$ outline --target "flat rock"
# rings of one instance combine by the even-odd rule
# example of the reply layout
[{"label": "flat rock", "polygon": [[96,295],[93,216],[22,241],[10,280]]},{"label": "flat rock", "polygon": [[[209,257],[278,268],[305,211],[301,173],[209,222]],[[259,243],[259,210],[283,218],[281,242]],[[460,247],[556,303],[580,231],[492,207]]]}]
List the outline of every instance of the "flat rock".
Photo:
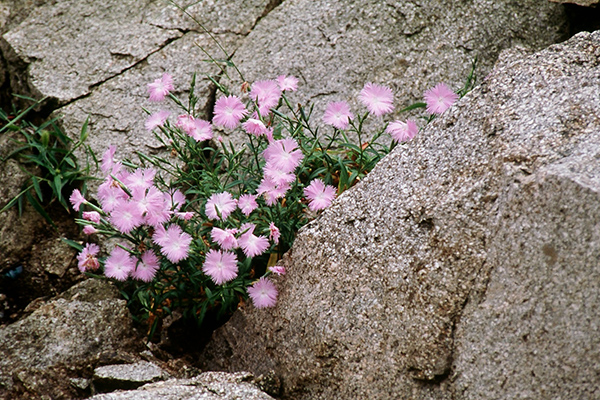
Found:
[{"label": "flat rock", "polygon": [[107,365],[98,367],[94,370],[93,383],[96,391],[103,393],[121,389],[126,390],[135,389],[145,384],[167,379],[170,375],[161,368],[153,363],[146,361],[141,361],[133,364],[123,364]]},{"label": "flat rock", "polygon": [[575,4],[581,6],[589,7],[594,6],[594,7],[598,5],[600,1],[596,0],[549,0],[556,3],[569,4]]},{"label": "flat rock", "polygon": [[600,210],[600,31],[579,34],[568,41],[521,59],[505,58],[483,83],[425,129],[415,140],[394,150],[362,182],[339,197],[321,217],[302,229],[284,261],[288,274],[277,281],[280,291],[277,307],[264,311],[248,306],[239,310],[214,336],[202,359],[206,369],[247,370],[256,375],[275,373],[281,380],[284,399],[412,398],[417,399],[595,398],[600,367],[600,338],[595,310],[600,306],[600,231],[597,224]]},{"label": "flat rock", "polygon": [[[98,285],[108,285],[100,281],[87,280],[78,285],[84,294],[81,300],[76,299],[77,287],[70,291],[71,298],[58,298],[43,304],[27,317],[10,325],[0,328],[0,398],[73,398],[81,395],[69,382],[69,378],[80,378],[86,369],[99,363],[117,362],[129,358],[133,358],[134,341],[137,337],[132,328],[132,323],[124,300],[116,298],[117,293],[112,292],[112,296],[104,296],[111,291],[99,289]],[[91,292],[103,293],[102,298],[94,301],[82,301]]]},{"label": "flat rock", "polygon": [[146,385],[134,391],[121,391],[93,396],[90,400],[191,400],[235,400],[239,399],[250,400],[272,400],[273,398],[260,390],[252,381],[252,375],[245,373],[230,374],[221,372],[206,372],[194,378],[188,379],[173,379]]},{"label": "flat rock", "polygon": [[[89,94],[93,87],[131,67],[182,34],[179,30],[160,28],[143,21],[143,11],[152,2],[148,0],[137,1],[133,0],[120,1],[111,0],[100,3],[90,0],[64,0],[56,2],[50,2],[34,9],[22,23],[3,35],[5,56],[8,60],[12,87],[17,93],[31,95],[36,98],[49,97],[60,105]],[[27,65],[27,75],[20,68],[23,64]]]}]

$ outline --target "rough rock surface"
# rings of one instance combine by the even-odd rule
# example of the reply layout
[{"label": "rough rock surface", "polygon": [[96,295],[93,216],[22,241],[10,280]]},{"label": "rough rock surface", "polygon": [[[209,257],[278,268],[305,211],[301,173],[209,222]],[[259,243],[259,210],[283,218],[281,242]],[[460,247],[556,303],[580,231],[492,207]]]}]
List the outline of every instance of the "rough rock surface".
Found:
[{"label": "rough rock surface", "polygon": [[[111,0],[102,2],[64,0],[43,5],[4,35],[0,44],[9,66],[11,90],[16,93],[27,94],[36,97],[49,96],[50,106],[63,106],[56,113],[65,116],[62,121],[64,131],[73,137],[77,136],[86,118],[90,117],[90,144],[95,152],[101,154],[109,144],[119,144],[122,155],[131,156],[136,151],[155,152],[160,143],[143,127],[147,116],[142,107],[152,112],[165,108],[166,103],[153,104],[148,101],[147,85],[167,72],[173,75],[176,87],[175,94],[186,100],[192,73],[197,72],[196,94],[199,98],[196,109],[207,117],[211,109],[215,88],[205,75],[219,76],[220,68],[205,61],[208,57],[201,48],[216,58],[226,58],[212,39],[196,24],[179,10],[160,0],[129,1]],[[279,1],[251,0],[228,2],[212,1],[178,1],[190,14],[199,19],[230,53],[234,52],[239,43],[261,17],[277,5]],[[166,106],[169,110],[182,113],[173,106]]]},{"label": "rough rock surface", "polygon": [[600,3],[599,2],[598,0],[549,0],[556,3],[561,3],[574,4],[587,7],[596,6]]},{"label": "rough rock surface", "polygon": [[61,297],[43,304],[29,316],[15,323],[0,329],[0,398],[73,398],[82,396],[68,378],[81,378],[85,371],[100,363],[121,362],[134,358],[132,341],[137,337],[132,328],[131,319],[124,300],[118,299],[119,295],[115,288],[100,280],[86,280],[66,293]]},{"label": "rough rock surface", "polygon": [[563,8],[551,3],[532,0],[518,2],[490,0],[463,2],[441,0],[431,1],[364,1],[288,0],[260,21],[233,58],[249,81],[260,79],[273,78],[279,74],[292,74],[300,77],[299,101],[315,103],[315,114],[321,116],[327,102],[344,100],[350,102],[355,113],[365,112],[364,107],[357,105],[356,98],[366,82],[374,82],[389,85],[396,95],[396,106],[400,109],[422,99],[422,93],[442,80],[457,89],[463,86],[474,58],[478,58],[477,76],[483,77],[489,73],[501,50],[518,45],[538,50],[563,39],[566,32],[566,19]]},{"label": "rough rock surface", "polygon": [[145,384],[167,379],[170,375],[161,368],[153,363],[146,361],[141,361],[133,364],[123,364],[107,365],[98,367],[94,370],[93,381],[94,387],[96,391],[101,393],[110,392],[119,389],[128,390],[137,388]]},{"label": "rough rock surface", "polygon": [[277,307],[266,311],[247,307],[238,311],[229,323],[216,332],[203,357],[206,368],[228,370],[247,370],[258,376],[275,370],[282,382],[283,399],[413,398],[420,399],[597,398],[600,369],[600,337],[596,312],[600,304],[600,229],[600,37],[599,32],[578,34],[568,41],[519,60],[504,59],[485,81],[407,145],[401,146],[379,164],[363,182],[344,194],[316,221],[303,228],[285,262],[288,274],[279,281],[280,293]]},{"label": "rough rock surface", "polygon": [[[479,1],[462,4],[449,1],[382,2],[378,1],[329,2],[306,0],[246,0],[233,2],[188,0],[180,3],[211,31],[230,53],[238,51],[234,59],[249,80],[272,78],[281,73],[300,75],[303,96],[317,105],[317,115],[326,101],[353,98],[368,80],[391,85],[396,93],[399,108],[419,98],[424,90],[443,80],[458,88],[463,84],[475,55],[479,57],[479,72],[482,77],[490,70],[500,50],[518,44],[538,49],[563,39],[566,32],[566,17],[560,5],[530,0],[516,4],[510,1]],[[3,50],[10,62],[13,91],[49,96],[60,105],[67,104],[57,112],[64,115],[63,126],[68,134],[76,137],[87,116],[91,118],[90,146],[101,154],[109,144],[118,144],[128,156],[135,151],[156,152],[159,144],[143,127],[146,116],[141,107],[154,111],[166,106],[147,103],[146,85],[166,72],[173,73],[178,93],[184,98],[192,72],[198,71],[199,114],[210,117],[216,89],[203,74],[221,75],[220,69],[203,61],[208,57],[192,42],[197,42],[216,58],[225,57],[206,35],[195,36],[203,30],[179,11],[161,1],[145,0],[141,2],[108,0],[97,10],[90,9],[92,1],[62,0],[45,4],[4,35]],[[22,79],[16,71],[28,72]]]},{"label": "rough rock surface", "polygon": [[256,385],[252,383],[253,379],[252,375],[245,373],[239,373],[231,374],[219,372],[208,372],[191,379],[174,379],[146,385],[134,391],[121,391],[93,396],[90,400],[236,400],[240,399],[249,400],[272,400],[273,398],[260,390]]}]

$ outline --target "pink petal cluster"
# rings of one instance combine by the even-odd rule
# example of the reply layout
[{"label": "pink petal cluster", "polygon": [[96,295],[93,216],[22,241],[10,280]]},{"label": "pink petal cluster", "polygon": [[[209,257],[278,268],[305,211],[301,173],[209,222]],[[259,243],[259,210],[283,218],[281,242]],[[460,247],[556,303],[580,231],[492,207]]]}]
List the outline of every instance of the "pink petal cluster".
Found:
[{"label": "pink petal cluster", "polygon": [[213,124],[217,126],[223,126],[230,129],[235,128],[243,117],[247,115],[248,113],[244,105],[239,98],[233,95],[222,97],[217,100],[215,104],[214,111]]},{"label": "pink petal cluster", "polygon": [[270,244],[267,238],[261,235],[259,236],[254,235],[253,233],[255,226],[252,224],[244,224],[240,229],[241,232],[247,231],[242,234],[238,240],[238,243],[244,253],[248,257],[254,257],[264,253],[268,248]]},{"label": "pink petal cluster", "polygon": [[238,242],[235,236],[238,230],[234,229],[222,229],[214,226],[211,232],[211,237],[213,241],[219,244],[222,249],[227,250],[231,250],[238,247]]},{"label": "pink petal cluster", "polygon": [[129,252],[120,247],[115,247],[108,258],[106,259],[104,267],[104,273],[107,277],[116,279],[120,281],[125,281],[129,276],[135,267],[135,261]]},{"label": "pink petal cluster", "polygon": [[309,208],[314,211],[322,210],[328,207],[332,202],[336,195],[336,188],[330,185],[326,185],[322,180],[318,179],[314,179],[309,186],[304,189],[304,194],[309,201]]},{"label": "pink petal cluster", "polygon": [[234,211],[237,206],[236,201],[229,192],[223,192],[222,193],[214,194],[210,196],[206,204],[205,208],[205,212],[207,216],[211,219],[220,219],[224,221]]},{"label": "pink petal cluster", "polygon": [[280,169],[285,172],[293,172],[298,165],[300,164],[304,157],[302,152],[298,147],[298,143],[293,139],[287,138],[285,139],[277,140],[270,144],[264,152],[263,155],[266,161],[275,167]]},{"label": "pink petal cluster", "polygon": [[168,95],[170,91],[174,90],[173,80],[170,74],[164,73],[160,79],[156,79],[153,83],[148,84],[149,100],[154,102],[158,102],[163,100]]},{"label": "pink petal cluster", "polygon": [[277,81],[271,80],[261,80],[263,81],[258,81],[253,84],[250,93],[250,97],[255,100],[258,106],[258,110],[261,116],[265,116],[269,113],[271,108],[277,106],[282,93]]},{"label": "pink petal cluster", "polygon": [[338,102],[332,102],[328,104],[323,117],[323,121],[327,124],[331,125],[339,129],[347,129],[349,124],[350,120],[354,118],[353,114],[350,111],[349,105],[343,101]]},{"label": "pink petal cluster", "polygon": [[192,241],[192,237],[188,233],[184,232],[179,225],[171,224],[166,230],[161,227],[156,230],[153,236],[153,241],[161,247],[161,253],[166,256],[169,261],[176,263],[187,258],[188,257],[189,247]]},{"label": "pink petal cluster", "polygon": [[376,116],[380,116],[393,111],[393,92],[387,87],[371,83],[367,83],[361,91],[358,99],[366,106],[370,113]]},{"label": "pink petal cluster", "polygon": [[193,138],[198,142],[204,141],[212,139],[213,135],[212,128],[210,122],[201,119],[197,119],[190,115],[184,115],[179,116],[175,126],[179,128],[189,136]]},{"label": "pink petal cluster", "polygon": [[159,260],[155,253],[151,250],[147,250],[149,251],[144,252],[140,258],[137,262],[135,269],[131,271],[131,276],[136,279],[146,282],[149,282],[153,280],[159,268]]},{"label": "pink petal cluster", "polygon": [[279,275],[285,275],[286,272],[285,267],[276,265],[274,266],[269,267],[269,270],[273,273]]},{"label": "pink petal cluster", "polygon": [[281,91],[296,91],[297,89],[298,83],[298,79],[293,76],[289,76],[281,75],[277,77],[277,82]]},{"label": "pink petal cluster", "polygon": [[242,124],[243,128],[250,134],[252,134],[256,136],[265,135],[266,135],[267,131],[267,129],[263,122],[258,119],[253,118],[249,118],[247,121]]},{"label": "pink petal cluster", "polygon": [[154,129],[159,126],[163,126],[170,115],[170,112],[168,111],[161,110],[149,116],[145,123],[145,127],[148,131],[152,131]]},{"label": "pink petal cluster", "polygon": [[400,121],[395,121],[390,123],[386,129],[386,131],[392,138],[398,142],[402,142],[411,140],[417,134],[419,129],[415,121],[409,118],[406,122]]},{"label": "pink petal cluster", "polygon": [[98,269],[100,265],[98,259],[96,257],[100,249],[98,245],[90,243],[87,243],[86,245],[78,255],[77,257],[78,263],[78,268],[82,273],[89,270],[93,271]]},{"label": "pink petal cluster", "polygon": [[434,87],[424,92],[424,96],[427,107],[427,111],[431,114],[441,115],[443,113],[455,103],[458,99],[458,95],[451,90],[449,86],[443,83],[439,83]]},{"label": "pink petal cluster", "polygon": [[99,213],[95,211],[87,211],[89,212],[84,212],[82,213],[83,219],[96,223],[100,223],[101,217]]},{"label": "pink petal cluster", "polygon": [[82,204],[86,203],[86,200],[78,189],[74,189],[69,199],[75,211],[79,211],[80,208]]},{"label": "pink petal cluster", "polygon": [[269,226],[270,235],[269,237],[274,243],[278,243],[280,236],[281,236],[279,228],[273,223],[275,222],[271,222]]},{"label": "pink petal cluster", "polygon": [[203,263],[202,271],[212,279],[216,284],[220,285],[237,277],[238,272],[237,257],[234,253],[226,251],[223,252],[211,249],[206,255],[204,265]]},{"label": "pink petal cluster", "polygon": [[274,284],[269,280],[263,277],[262,277],[251,286],[246,289],[255,307],[258,308],[272,307],[276,304],[278,292]]},{"label": "pink petal cluster", "polygon": [[255,210],[258,206],[255,195],[247,194],[243,194],[245,195],[240,196],[238,200],[237,205],[244,215],[249,216],[251,212]]}]

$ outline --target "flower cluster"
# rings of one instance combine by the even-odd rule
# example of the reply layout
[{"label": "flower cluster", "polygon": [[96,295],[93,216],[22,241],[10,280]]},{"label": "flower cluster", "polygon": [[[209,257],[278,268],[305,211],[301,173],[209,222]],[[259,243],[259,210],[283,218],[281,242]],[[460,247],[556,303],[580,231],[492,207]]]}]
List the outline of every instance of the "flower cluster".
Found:
[{"label": "flower cluster", "polygon": [[[394,111],[394,97],[391,88],[368,82],[357,97],[368,111],[355,117],[346,101],[329,102],[322,118],[323,122],[334,127],[334,134],[323,143],[302,108],[294,109],[288,101],[286,93],[298,90],[298,78],[282,75],[275,79],[244,83],[241,97],[225,91],[215,102],[212,118],[202,118],[194,110],[192,85],[189,107],[185,106],[171,94],[174,89],[172,76],[166,74],[148,85],[149,98],[153,103],[172,98],[185,111],[171,121],[169,112],[162,110],[150,115],[144,124],[178,159],[175,163],[164,158],[141,155],[139,163],[115,160],[116,147],[111,145],[102,157],[101,169],[105,177],[98,190],[95,202],[89,201],[76,189],[70,197],[73,208],[81,213],[80,223],[86,235],[98,235],[117,240],[105,257],[101,257],[100,246],[87,243],[78,256],[79,269],[90,274],[103,273],[105,277],[130,285],[131,297],[149,318],[160,317],[174,308],[181,308],[185,314],[200,320],[213,308],[229,313],[248,297],[257,308],[275,306],[278,292],[269,275],[284,275],[286,270],[276,262],[291,245],[298,229],[318,212],[330,206],[337,195],[361,179],[396,144],[413,138],[420,130],[413,119],[389,122],[366,143],[361,140],[363,121],[369,116],[380,117]],[[442,114],[458,97],[446,86],[441,84],[425,93],[427,111],[434,114]],[[214,131],[241,129],[249,139],[242,151],[226,146],[221,138],[214,140]],[[349,143],[344,130],[354,131],[358,136],[359,146]],[[377,140],[385,132],[392,137],[392,147],[379,144]]]}]

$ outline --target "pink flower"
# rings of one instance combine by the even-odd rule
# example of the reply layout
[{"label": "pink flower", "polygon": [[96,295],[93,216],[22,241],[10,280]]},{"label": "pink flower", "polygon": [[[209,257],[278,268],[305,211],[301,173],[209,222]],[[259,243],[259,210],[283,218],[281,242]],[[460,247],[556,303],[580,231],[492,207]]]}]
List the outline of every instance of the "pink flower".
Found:
[{"label": "pink flower", "polygon": [[133,192],[144,192],[153,185],[154,179],[157,171],[153,168],[147,168],[145,169],[137,168],[134,172],[122,178],[122,182],[126,185],[129,190]]},{"label": "pink flower", "polygon": [[244,224],[240,229],[241,231],[248,230],[242,234],[238,240],[238,243],[247,257],[254,257],[264,253],[269,247],[269,242],[267,238],[263,236],[256,236],[253,234],[254,226],[253,224]]},{"label": "pink flower", "polygon": [[395,140],[399,142],[408,141],[412,139],[417,134],[419,129],[414,120],[408,119],[406,122],[398,121],[391,122],[386,129],[386,132]]},{"label": "pink flower", "polygon": [[149,100],[154,102],[158,102],[164,100],[165,96],[169,94],[170,91],[174,90],[173,81],[172,77],[168,74],[164,73],[161,79],[157,79],[152,83],[148,84]]},{"label": "pink flower", "polygon": [[135,228],[141,225],[144,220],[142,211],[136,202],[125,200],[118,200],[117,204],[110,214],[110,223],[118,229],[121,233],[128,234]]},{"label": "pink flower", "polygon": [[275,265],[277,266],[273,266],[269,267],[269,270],[273,273],[277,274],[278,275],[285,275],[286,272],[285,267]]},{"label": "pink flower", "polygon": [[87,203],[86,202],[86,200],[78,189],[74,189],[69,199],[75,211],[79,211],[81,204]]},{"label": "pink flower", "polygon": [[191,133],[194,127],[194,117],[188,114],[183,114],[178,116],[175,126],[176,127],[180,129],[187,134],[191,136]]},{"label": "pink flower", "polygon": [[206,275],[210,276],[213,281],[217,284],[220,285],[237,277],[238,272],[237,257],[234,253],[225,251],[225,252],[218,251],[211,249],[206,255],[202,270]]},{"label": "pink flower", "polygon": [[262,81],[258,81],[253,84],[250,93],[250,97],[257,102],[260,114],[264,116],[268,114],[270,109],[277,105],[281,96],[281,90],[277,82],[273,80],[264,80]]},{"label": "pink flower", "polygon": [[141,280],[145,282],[149,282],[153,280],[159,268],[159,260],[155,253],[151,250],[147,250],[147,251],[143,253],[134,270],[131,271],[131,276],[136,279]]},{"label": "pink flower", "polygon": [[277,77],[277,82],[281,91],[296,91],[297,89],[298,83],[298,79],[293,76],[289,76],[281,75]]},{"label": "pink flower", "polygon": [[274,222],[271,222],[269,226],[270,234],[269,238],[275,243],[278,243],[280,236],[280,229],[275,226]]},{"label": "pink flower", "polygon": [[157,127],[160,126],[164,125],[167,119],[170,115],[170,111],[161,110],[149,116],[145,123],[145,128],[149,131],[151,131]]},{"label": "pink flower", "polygon": [[177,122],[175,126],[179,128],[183,131],[188,135],[193,138],[198,142],[212,139],[213,134],[210,122],[200,119],[196,119],[192,116],[188,115],[180,115]]},{"label": "pink flower", "polygon": [[111,170],[112,170],[115,163],[114,155],[116,151],[116,146],[112,145],[110,145],[108,149],[104,152],[101,161],[101,168],[104,174],[109,174]]},{"label": "pink flower", "polygon": [[250,117],[247,121],[242,124],[243,127],[247,132],[256,136],[259,136],[267,133],[267,129],[263,122],[257,119],[251,118]]},{"label": "pink flower", "polygon": [[247,288],[248,293],[255,307],[258,308],[272,307],[276,304],[278,292],[274,284],[269,280],[263,277],[262,277],[251,286]]},{"label": "pink flower", "polygon": [[244,215],[249,216],[251,212],[257,208],[258,206],[255,195],[247,194],[243,194],[245,195],[240,196],[238,200],[238,206]]},{"label": "pink flower", "polygon": [[192,238],[189,234],[183,231],[179,225],[172,224],[165,230],[162,226],[157,228],[153,236],[153,241],[161,247],[161,253],[166,256],[169,261],[176,263],[187,258]]},{"label": "pink flower", "polygon": [[97,233],[98,231],[94,226],[90,225],[85,225],[82,230],[84,234],[89,235]]},{"label": "pink flower", "polygon": [[194,122],[194,128],[190,136],[198,142],[204,141],[212,139],[213,135],[212,128],[210,122],[200,119],[196,119]]},{"label": "pink flower", "polygon": [[257,194],[264,196],[266,204],[270,206],[274,205],[278,198],[284,197],[285,193],[291,188],[289,184],[278,185],[269,178],[265,176],[262,180],[257,189]]},{"label": "pink flower", "polygon": [[424,92],[424,96],[427,106],[427,111],[431,114],[435,114],[440,115],[453,105],[458,99],[458,95],[451,90],[450,87],[443,83],[438,83],[435,87],[428,90]]},{"label": "pink flower", "polygon": [[329,185],[325,185],[323,181],[319,179],[314,179],[309,186],[304,189],[304,195],[310,200],[309,204],[309,208],[314,211],[322,210],[328,207],[334,199],[336,194],[336,190],[333,186]]},{"label": "pink flower", "polygon": [[185,196],[179,189],[175,190],[174,189],[170,189],[169,191],[164,193],[165,198],[168,203],[170,208],[174,209],[175,211],[179,211],[179,210],[185,202],[186,200]]},{"label": "pink flower", "polygon": [[96,257],[100,249],[98,245],[90,243],[87,243],[86,245],[78,255],[77,257],[78,263],[78,268],[82,273],[89,270],[94,270],[98,269],[100,265],[98,260]]},{"label": "pink flower", "polygon": [[206,204],[205,209],[206,215],[211,219],[220,219],[224,221],[235,209],[237,205],[236,200],[232,198],[231,194],[227,192],[220,193],[211,195]]},{"label": "pink flower", "polygon": [[350,111],[349,107],[347,103],[343,101],[339,102],[333,102],[329,103],[326,109],[323,117],[323,121],[327,124],[331,125],[339,129],[345,129],[349,126],[349,121],[354,118],[353,114]]},{"label": "pink flower", "polygon": [[291,183],[297,178],[293,173],[289,173],[277,168],[271,163],[267,162],[264,168],[264,175],[273,182],[279,185],[283,185]]},{"label": "pink flower", "polygon": [[188,221],[192,219],[194,215],[194,213],[192,212],[177,212],[176,211],[175,216],[186,221]]},{"label": "pink flower", "polygon": [[129,198],[127,194],[121,187],[119,183],[110,177],[109,177],[98,187],[98,196],[103,211],[107,213],[112,211],[118,205],[120,200],[125,200]]},{"label": "pink flower", "polygon": [[104,267],[104,273],[107,277],[116,279],[120,281],[125,281],[128,277],[135,267],[135,262],[129,253],[129,252],[120,247],[115,247],[110,256],[106,259]]},{"label": "pink flower", "polygon": [[82,217],[83,215],[83,219],[96,223],[99,223],[101,218],[100,214],[98,212],[94,211],[89,211],[87,212],[83,212]]},{"label": "pink flower", "polygon": [[238,231],[234,229],[221,229],[214,226],[211,232],[211,237],[213,241],[217,243],[225,250],[230,250],[238,247],[238,242],[234,235]]},{"label": "pink flower", "polygon": [[376,116],[380,116],[390,112],[393,110],[393,92],[387,87],[371,83],[367,83],[361,91],[358,99],[366,106],[370,113]]},{"label": "pink flower", "polygon": [[231,95],[229,96],[220,98],[215,102],[213,123],[218,126],[224,126],[227,128],[231,129],[235,128],[241,119],[248,113],[240,99],[235,96]]},{"label": "pink flower", "polygon": [[302,152],[298,147],[298,143],[293,139],[288,138],[275,141],[269,145],[263,154],[266,161],[274,167],[286,172],[292,172],[301,162],[304,156]]}]

